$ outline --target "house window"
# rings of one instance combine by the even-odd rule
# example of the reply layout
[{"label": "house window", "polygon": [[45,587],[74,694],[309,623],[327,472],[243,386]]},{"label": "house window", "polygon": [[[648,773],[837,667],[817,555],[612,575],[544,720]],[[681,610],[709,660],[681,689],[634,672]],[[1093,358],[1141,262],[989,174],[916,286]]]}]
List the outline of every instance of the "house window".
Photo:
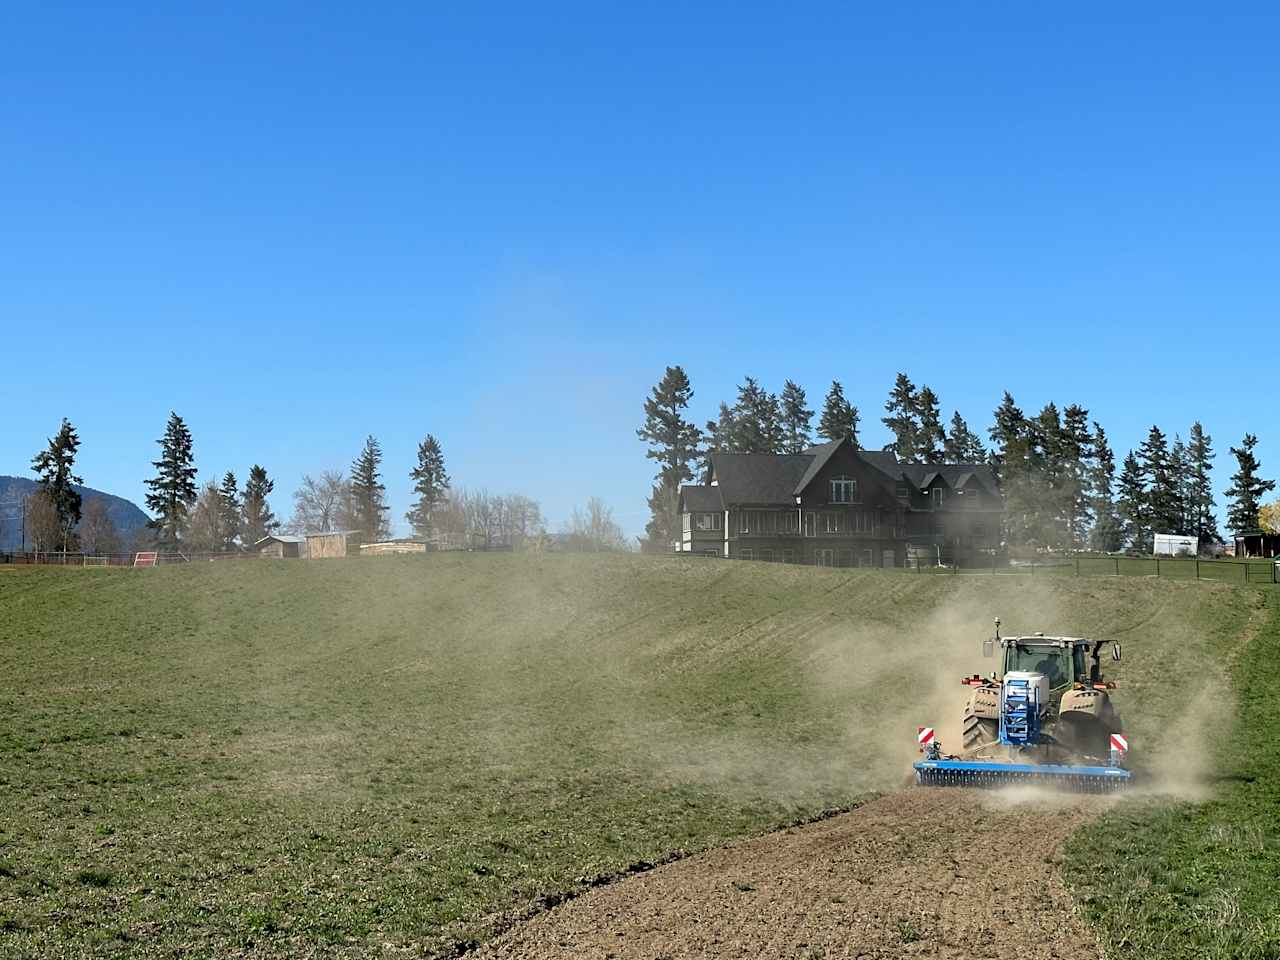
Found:
[{"label": "house window", "polygon": [[841,514],[832,512],[823,514],[824,533],[829,534],[836,534],[841,532]]},{"label": "house window", "polygon": [[750,548],[744,548],[739,551],[739,558],[743,560],[754,560],[753,550]]},{"label": "house window", "polygon": [[853,566],[853,551],[850,549],[840,549],[838,556],[838,566],[843,567],[849,567]]},{"label": "house window", "polygon": [[830,502],[835,503],[847,503],[854,502],[857,497],[857,481],[846,476],[831,479],[830,484],[831,491]]},{"label": "house window", "polygon": [[872,548],[867,548],[862,551],[860,564],[864,567],[875,567],[874,554]]},{"label": "house window", "polygon": [[790,511],[786,511],[780,515],[779,533],[784,534],[794,534],[798,533],[798,516],[796,512]]},{"label": "house window", "polygon": [[971,533],[974,538],[985,538],[986,534],[985,524],[981,523],[976,523],[972,525]]},{"label": "house window", "polygon": [[820,549],[815,551],[815,561],[816,565],[830,567],[834,565],[834,551],[830,549]]},{"label": "house window", "polygon": [[944,490],[938,486],[932,489],[931,494],[932,504],[934,508],[941,508],[944,498]]},{"label": "house window", "polygon": [[794,563],[795,557],[794,549],[784,549],[782,552],[782,559],[783,563],[790,564]]},{"label": "house window", "polygon": [[807,537],[811,537],[815,536],[815,515],[813,512],[804,515],[804,535]]},{"label": "house window", "polygon": [[897,483],[895,489],[895,497],[903,500],[908,499],[909,495],[908,487],[906,483]]},{"label": "house window", "polygon": [[701,513],[696,515],[696,529],[699,531],[717,531],[721,529],[721,525],[722,517],[720,513]]},{"label": "house window", "polygon": [[772,562],[774,558],[774,550],[765,548],[760,550],[760,555],[759,559],[764,562]]}]

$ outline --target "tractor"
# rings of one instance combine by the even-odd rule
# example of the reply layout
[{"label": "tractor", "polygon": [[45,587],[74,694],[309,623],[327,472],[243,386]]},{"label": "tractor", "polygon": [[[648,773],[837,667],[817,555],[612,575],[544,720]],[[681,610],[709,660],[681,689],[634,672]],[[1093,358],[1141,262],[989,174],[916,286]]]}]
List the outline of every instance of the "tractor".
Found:
[{"label": "tractor", "polygon": [[1128,785],[1132,774],[1122,765],[1129,745],[1110,695],[1116,684],[1103,680],[1100,659],[1107,646],[1114,661],[1121,660],[1120,642],[1037,635],[1000,637],[1000,619],[995,620],[995,636],[983,642],[983,655],[991,658],[998,645],[1002,655],[1001,670],[985,678],[977,674],[961,679],[970,690],[963,715],[961,751],[947,755],[930,727],[919,727],[918,740],[926,758],[914,765],[918,782],[925,785],[999,786],[1010,783],[1035,782],[1086,792],[1109,792]]}]

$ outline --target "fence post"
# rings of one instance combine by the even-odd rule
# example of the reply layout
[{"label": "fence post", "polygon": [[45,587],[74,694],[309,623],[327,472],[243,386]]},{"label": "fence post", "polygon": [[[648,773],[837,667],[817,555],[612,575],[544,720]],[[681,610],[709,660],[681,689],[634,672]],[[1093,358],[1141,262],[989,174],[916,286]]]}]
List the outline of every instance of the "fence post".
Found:
[{"label": "fence post", "polygon": [[1075,559],[1075,572],[1077,577],[1081,576],[1080,575],[1080,557],[1077,555]]},{"label": "fence post", "polygon": [[1198,556],[1195,561],[1195,569],[1196,579],[1199,580],[1200,578],[1200,561]]},{"label": "fence post", "polygon": [[1156,566],[1156,575],[1158,579],[1161,575],[1160,559],[1158,556],[1155,560]]},{"label": "fence post", "polygon": [[1119,556],[1113,558],[1114,562],[1115,572],[1115,576],[1120,576],[1119,567]]}]

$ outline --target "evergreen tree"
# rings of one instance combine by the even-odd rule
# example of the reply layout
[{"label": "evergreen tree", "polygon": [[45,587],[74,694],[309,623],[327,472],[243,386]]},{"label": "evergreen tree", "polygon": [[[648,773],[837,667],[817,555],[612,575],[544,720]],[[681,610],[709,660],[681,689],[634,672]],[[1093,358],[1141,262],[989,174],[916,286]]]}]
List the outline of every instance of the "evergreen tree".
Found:
[{"label": "evergreen tree", "polygon": [[[645,421],[636,436],[650,444],[645,456],[657,462],[659,468],[649,502],[651,517],[646,526],[646,532],[652,543],[669,544],[677,542],[681,536],[678,503],[680,485],[694,478],[692,465],[698,456],[698,449],[702,436],[696,425],[684,417],[694,393],[686,373],[679,365],[666,368],[663,376],[644,403]],[[721,404],[722,417],[728,408]]]},{"label": "evergreen tree", "polygon": [[1258,437],[1246,433],[1241,447],[1231,447],[1230,451],[1237,461],[1238,471],[1231,476],[1232,484],[1227,493],[1230,502],[1227,521],[1228,528],[1238,536],[1259,529],[1259,514],[1264,496],[1275,489],[1275,481],[1261,479],[1258,475],[1260,465],[1254,453]]},{"label": "evergreen tree", "polygon": [[1094,439],[1089,430],[1087,410],[1077,404],[1070,404],[1063,412],[1061,437],[1062,473],[1061,477],[1063,501],[1066,507],[1068,542],[1073,549],[1082,549],[1087,545],[1093,514],[1093,507],[1089,486],[1089,463],[1094,455]]},{"label": "evergreen tree", "polygon": [[1000,405],[994,412],[994,424],[989,432],[993,445],[989,460],[1005,499],[1006,507],[1004,523],[1006,541],[1012,544],[1024,544],[1037,536],[1040,505],[1033,480],[1032,457],[1032,426],[1014,400],[1010,393],[1006,391]]},{"label": "evergreen tree", "polygon": [[385,487],[380,481],[380,465],[382,457],[380,447],[376,439],[370,434],[361,452],[352,465],[350,484],[354,517],[367,541],[371,542],[384,538],[389,531],[385,515],[389,509],[385,503]]},{"label": "evergreen tree", "polygon": [[237,479],[232,471],[227,471],[223,478],[219,494],[221,506],[221,526],[223,538],[220,550],[231,552],[237,549],[241,523],[241,512],[242,508],[239,495]]},{"label": "evergreen tree", "polygon": [[784,438],[783,443],[783,452],[790,454],[799,454],[812,445],[810,427],[813,411],[807,408],[805,390],[788,378],[785,382],[781,397],[781,420]]},{"label": "evergreen tree", "polygon": [[1217,518],[1214,511],[1216,504],[1213,494],[1212,477],[1214,454],[1212,447],[1212,438],[1204,432],[1201,422],[1196,421],[1191,427],[1188,446],[1188,454],[1190,462],[1189,511],[1191,523],[1190,532],[1198,536],[1201,547],[1221,542],[1222,538],[1217,526]]},{"label": "evergreen tree", "polygon": [[943,450],[946,461],[952,463],[983,463],[987,457],[987,453],[978,435],[973,432],[957,410],[950,421],[950,428],[945,438]]},{"label": "evergreen tree", "polygon": [[63,418],[58,433],[48,441],[46,448],[37,453],[32,461],[32,471],[38,474],[40,484],[55,509],[61,535],[63,554],[67,549],[68,539],[81,518],[82,497],[74,488],[73,484],[82,484],[82,479],[72,473],[74,462],[80,441],[73,426],[68,419]]},{"label": "evergreen tree", "polygon": [[1027,510],[1032,519],[1028,527],[1034,541],[1057,549],[1063,549],[1069,541],[1069,527],[1073,496],[1068,488],[1066,447],[1061,416],[1055,403],[1049,402],[1030,424],[1030,442],[1028,446],[1027,476],[1028,490]]},{"label": "evergreen tree", "polygon": [[1172,462],[1166,437],[1158,427],[1153,425],[1138,452],[1144,475],[1147,481],[1147,516],[1150,533],[1169,533],[1178,531],[1180,509]]},{"label": "evergreen tree", "polygon": [[1184,536],[1193,534],[1193,530],[1190,513],[1192,477],[1189,451],[1179,434],[1175,434],[1174,441],[1171,446],[1169,459],[1176,510],[1177,521],[1174,532]]},{"label": "evergreen tree", "polygon": [[1110,553],[1120,550],[1123,545],[1123,528],[1115,507],[1113,496],[1115,477],[1115,459],[1103,428],[1095,421],[1093,425],[1092,452],[1086,476],[1093,523],[1090,533],[1089,544],[1093,551]]},{"label": "evergreen tree", "polygon": [[443,453],[439,443],[433,435],[428,434],[418,447],[418,464],[409,474],[414,483],[414,492],[418,494],[418,499],[406,517],[418,537],[427,539],[433,531],[432,515],[435,508],[444,501],[450,482],[446,472]]},{"label": "evergreen tree", "polygon": [[941,463],[944,458],[945,435],[941,422],[939,397],[926,385],[921,387],[914,400],[915,417],[917,426],[916,444],[918,457],[925,463]]},{"label": "evergreen tree", "polygon": [[919,462],[921,434],[916,389],[905,373],[899,372],[885,407],[887,415],[881,420],[894,435],[895,439],[886,449],[893,450],[901,461]]},{"label": "evergreen tree", "polygon": [[1136,553],[1150,553],[1152,546],[1146,474],[1134,452],[1130,451],[1125,458],[1118,486],[1117,503],[1118,513],[1123,525],[1123,537],[1130,551]]},{"label": "evergreen tree", "polygon": [[734,412],[725,402],[720,401],[717,420],[707,420],[705,428],[705,444],[700,469],[704,475],[710,470],[712,453],[721,452],[731,453],[739,451],[738,430]]},{"label": "evergreen tree", "polygon": [[765,391],[754,378],[747,376],[738,389],[738,398],[733,410],[736,452],[749,453],[781,453],[784,441],[781,410],[778,397]]},{"label": "evergreen tree", "polygon": [[859,448],[858,428],[860,417],[858,409],[846,400],[841,383],[837,380],[833,380],[830,390],[826,396],[817,432],[819,438],[829,441],[842,440],[848,438],[855,449]]},{"label": "evergreen tree", "polygon": [[161,447],[161,458],[152,464],[157,470],[157,476],[145,482],[150,491],[145,498],[146,507],[158,515],[147,525],[157,532],[160,545],[174,547],[180,541],[190,509],[197,497],[192,437],[185,423],[176,413],[171,412],[164,436],[157,442]]},{"label": "evergreen tree", "polygon": [[274,482],[268,479],[267,472],[262,466],[255,464],[251,468],[244,488],[242,502],[240,532],[244,546],[248,548],[275,531],[279,525],[266,498],[274,490]]}]

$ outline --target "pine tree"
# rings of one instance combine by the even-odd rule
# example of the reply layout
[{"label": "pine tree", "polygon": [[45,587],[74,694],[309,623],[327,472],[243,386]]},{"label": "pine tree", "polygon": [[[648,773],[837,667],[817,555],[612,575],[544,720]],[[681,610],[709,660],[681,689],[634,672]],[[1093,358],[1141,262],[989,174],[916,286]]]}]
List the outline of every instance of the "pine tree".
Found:
[{"label": "pine tree", "polygon": [[778,397],[765,391],[754,378],[747,376],[738,389],[738,398],[733,408],[733,419],[735,430],[736,452],[749,453],[781,453],[784,441],[781,410]]},{"label": "pine tree", "polygon": [[941,463],[944,459],[945,434],[941,422],[940,404],[937,395],[925,384],[916,394],[914,404],[915,414],[918,431],[916,440],[917,454],[922,461],[928,463]]},{"label": "pine tree", "polygon": [[1230,501],[1227,522],[1228,528],[1238,536],[1259,530],[1259,512],[1265,495],[1275,489],[1275,481],[1261,479],[1258,475],[1260,465],[1254,453],[1258,437],[1246,433],[1241,447],[1231,447],[1230,451],[1237,461],[1237,472],[1231,476],[1232,484],[1226,493]]},{"label": "pine tree", "polygon": [[1189,451],[1179,434],[1175,434],[1174,441],[1171,446],[1169,460],[1176,511],[1177,522],[1173,532],[1183,536],[1191,535],[1193,531],[1190,513],[1191,509],[1192,477]]},{"label": "pine tree", "polygon": [[1147,480],[1147,516],[1151,533],[1168,533],[1177,531],[1179,521],[1179,507],[1177,490],[1167,440],[1164,434],[1157,426],[1153,425],[1138,452],[1144,474]]},{"label": "pine tree", "polygon": [[49,439],[47,447],[36,454],[32,461],[32,470],[39,475],[39,483],[55,508],[61,535],[63,554],[67,551],[68,539],[81,518],[82,498],[72,484],[82,484],[83,480],[72,472],[80,441],[73,426],[65,417],[56,436]]},{"label": "pine tree", "polygon": [[1005,521],[1005,539],[1012,544],[1024,544],[1035,536],[1040,507],[1032,477],[1032,426],[1007,390],[1000,405],[994,412],[994,424],[988,431],[994,446],[988,458],[1006,501]]},{"label": "pine tree", "polygon": [[418,537],[426,539],[433,533],[432,515],[434,510],[444,499],[449,488],[449,478],[446,472],[442,447],[433,435],[428,434],[418,447],[418,464],[409,474],[414,483],[414,492],[418,494],[418,499],[406,517]]},{"label": "pine tree", "polygon": [[1115,478],[1115,459],[1103,428],[1095,421],[1093,425],[1092,456],[1090,460],[1086,477],[1093,523],[1090,533],[1089,546],[1095,551],[1109,553],[1119,551],[1123,545],[1123,531],[1120,519],[1117,514],[1113,497]]},{"label": "pine tree", "polygon": [[1069,527],[1073,501],[1068,485],[1066,446],[1061,416],[1055,403],[1049,402],[1030,424],[1030,437],[1028,465],[1028,480],[1031,493],[1027,503],[1028,511],[1032,518],[1030,529],[1036,542],[1058,549],[1064,548],[1069,541]]},{"label": "pine tree", "polygon": [[[702,436],[696,425],[685,418],[685,413],[694,395],[689,379],[681,366],[666,367],[663,377],[644,402],[645,421],[636,435],[650,445],[646,452],[646,457],[657,462],[659,468],[649,502],[651,517],[645,527],[651,543],[667,545],[676,543],[680,538],[680,522],[678,504],[680,486],[694,477],[692,465],[697,458]],[[728,410],[722,403],[722,415]]]},{"label": "pine tree", "polygon": [[921,425],[919,419],[916,388],[906,374],[899,372],[884,409],[888,415],[881,420],[894,435],[895,441],[886,448],[893,450],[901,461],[919,462]]},{"label": "pine tree", "polygon": [[1063,412],[1061,439],[1063,501],[1067,510],[1068,543],[1074,549],[1083,549],[1088,541],[1093,513],[1088,481],[1089,463],[1093,456],[1094,439],[1089,430],[1087,410],[1077,404],[1070,404]]},{"label": "pine tree", "polygon": [[389,533],[385,515],[389,509],[385,503],[385,487],[380,481],[380,465],[382,457],[380,447],[376,439],[370,434],[361,452],[352,465],[350,484],[355,519],[367,541],[372,542],[383,538]]},{"label": "pine tree", "polygon": [[858,409],[846,400],[841,383],[834,379],[826,397],[817,430],[818,437],[828,441],[842,440],[848,438],[855,449],[859,448],[858,428],[860,417]]},{"label": "pine tree", "polygon": [[705,442],[700,467],[701,474],[709,473],[711,464],[711,454],[718,452],[730,453],[739,452],[738,429],[733,410],[724,402],[720,401],[717,420],[707,420],[705,428]]},{"label": "pine tree", "polygon": [[232,471],[226,471],[219,492],[221,507],[221,521],[223,536],[221,549],[226,552],[231,552],[237,549],[241,523],[241,505],[238,488],[237,479]]},{"label": "pine tree", "polygon": [[158,442],[161,447],[161,458],[152,464],[157,470],[156,477],[145,482],[150,491],[145,498],[146,507],[158,515],[147,525],[156,531],[161,545],[173,547],[180,541],[190,509],[197,497],[192,436],[184,421],[176,413],[171,412],[164,435]]},{"label": "pine tree", "polygon": [[1197,535],[1201,548],[1221,542],[1222,538],[1217,525],[1217,518],[1214,510],[1216,503],[1213,495],[1212,476],[1214,453],[1212,447],[1212,438],[1204,432],[1201,423],[1197,421],[1191,426],[1188,447],[1188,454],[1190,462],[1189,509],[1191,524],[1190,532]]},{"label": "pine tree", "polygon": [[262,466],[255,464],[250,469],[243,493],[240,532],[246,548],[253,546],[260,540],[275,531],[279,524],[270,508],[267,497],[274,490],[274,482],[268,479],[267,472]]},{"label": "pine tree", "polygon": [[1131,553],[1150,553],[1152,547],[1146,473],[1134,452],[1130,451],[1125,458],[1118,486],[1117,501],[1118,513],[1123,525],[1123,537]]},{"label": "pine tree", "polygon": [[973,432],[957,410],[950,421],[950,428],[945,438],[943,450],[946,461],[952,463],[968,463],[977,464],[985,462],[987,454],[979,436]]},{"label": "pine tree", "polygon": [[799,454],[812,445],[810,426],[814,411],[807,408],[805,390],[788,378],[785,382],[781,397],[781,420],[784,438],[782,451],[789,454]]}]

